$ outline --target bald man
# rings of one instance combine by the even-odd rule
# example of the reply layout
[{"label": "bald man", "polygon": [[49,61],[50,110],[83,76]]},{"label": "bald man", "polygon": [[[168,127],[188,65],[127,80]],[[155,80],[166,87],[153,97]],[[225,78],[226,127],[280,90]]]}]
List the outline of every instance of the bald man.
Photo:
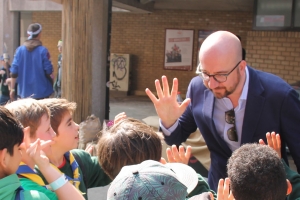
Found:
[{"label": "bald man", "polygon": [[[238,38],[232,33],[225,31],[217,31],[206,38],[201,47],[199,54],[199,59],[200,63],[197,70],[199,76],[192,79],[189,85],[185,101],[180,106],[176,101],[176,96],[178,88],[178,80],[174,78],[171,92],[170,92],[166,76],[162,76],[162,88],[158,79],[155,82],[158,98],[147,88],[146,93],[153,102],[160,120],[160,126],[165,136],[166,143],[179,145],[183,142],[198,128],[202,134],[210,151],[211,159],[211,164],[208,177],[209,186],[216,191],[219,179],[227,177],[226,170],[227,161],[233,151],[240,147],[242,144],[256,142],[261,138],[265,138],[266,132],[274,131],[280,133],[283,144],[287,144],[294,159],[296,165],[299,173],[300,165],[300,104],[297,92],[293,89],[282,79],[272,74],[256,70],[247,65],[246,61],[242,59],[242,47]],[[285,145],[282,145],[282,152],[283,158],[287,161]]]}]

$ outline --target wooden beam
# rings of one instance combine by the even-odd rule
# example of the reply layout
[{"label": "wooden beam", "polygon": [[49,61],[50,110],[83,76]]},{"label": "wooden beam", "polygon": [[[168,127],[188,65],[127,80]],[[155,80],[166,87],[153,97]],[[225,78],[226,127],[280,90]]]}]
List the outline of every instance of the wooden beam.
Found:
[{"label": "wooden beam", "polygon": [[62,24],[63,34],[63,57],[62,72],[63,76],[62,81],[62,97],[77,103],[77,108],[73,116],[74,121],[79,123],[87,118],[91,113],[91,65],[92,67],[91,59],[92,57],[91,52],[92,44],[91,37],[92,29],[91,24],[92,14],[91,9],[95,0],[63,0]]}]

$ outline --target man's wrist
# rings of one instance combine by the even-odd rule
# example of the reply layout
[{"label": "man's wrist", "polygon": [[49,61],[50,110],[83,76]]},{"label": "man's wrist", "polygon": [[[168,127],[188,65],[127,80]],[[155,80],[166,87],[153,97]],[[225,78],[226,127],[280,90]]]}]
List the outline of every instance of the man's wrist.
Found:
[{"label": "man's wrist", "polygon": [[10,92],[15,92],[15,89],[10,89]]}]

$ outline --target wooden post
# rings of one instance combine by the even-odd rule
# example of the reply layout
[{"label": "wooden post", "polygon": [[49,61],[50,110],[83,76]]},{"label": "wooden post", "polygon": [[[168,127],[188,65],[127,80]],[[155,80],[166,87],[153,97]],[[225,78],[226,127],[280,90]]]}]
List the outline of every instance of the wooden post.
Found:
[{"label": "wooden post", "polygon": [[104,120],[105,115],[106,85],[107,59],[107,48],[108,4],[108,0],[62,0],[63,7],[62,18],[63,59],[62,70],[62,97],[77,103],[77,108],[73,118],[78,123],[86,119],[87,116],[94,114],[102,120]]},{"label": "wooden post", "polygon": [[92,12],[90,12],[92,6],[93,0],[63,0],[62,24],[63,36],[63,60],[62,97],[77,103],[77,108],[73,118],[78,123],[84,120],[87,116],[91,114],[91,74],[91,24]]}]

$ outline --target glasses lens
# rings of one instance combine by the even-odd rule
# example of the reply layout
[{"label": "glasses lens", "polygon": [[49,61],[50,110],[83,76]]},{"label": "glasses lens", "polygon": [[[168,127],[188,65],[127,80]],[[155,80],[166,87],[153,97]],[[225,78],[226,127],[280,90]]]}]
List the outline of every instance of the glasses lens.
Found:
[{"label": "glasses lens", "polygon": [[227,130],[227,135],[229,139],[229,140],[234,141],[238,141],[236,130],[235,126]]},{"label": "glasses lens", "polygon": [[217,74],[215,75],[214,76],[215,80],[219,82],[225,82],[227,79],[227,77],[223,75],[219,75]]},{"label": "glasses lens", "polygon": [[201,71],[200,76],[203,80],[208,80],[209,78],[210,77],[206,74],[202,72]]}]

